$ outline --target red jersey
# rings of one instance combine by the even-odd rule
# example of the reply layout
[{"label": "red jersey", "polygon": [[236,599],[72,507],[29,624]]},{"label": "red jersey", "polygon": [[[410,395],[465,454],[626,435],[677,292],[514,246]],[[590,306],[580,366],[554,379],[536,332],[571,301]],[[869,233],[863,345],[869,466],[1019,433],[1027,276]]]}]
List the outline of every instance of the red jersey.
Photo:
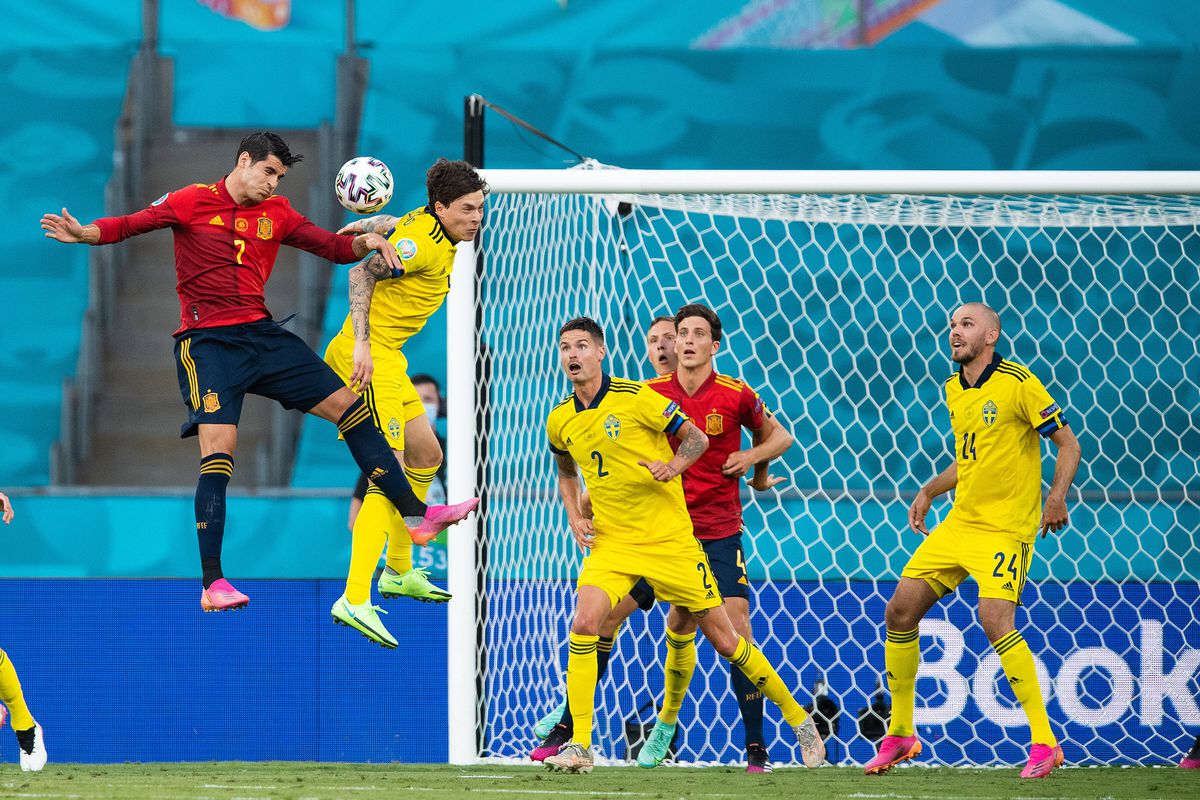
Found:
[{"label": "red jersey", "polygon": [[128,215],[94,220],[100,231],[99,244],[113,243],[156,229],[173,228],[178,293],[181,309],[181,325],[176,334],[186,330],[252,322],[271,316],[264,301],[264,286],[271,273],[281,243],[301,249],[335,263],[356,262],[351,236],[338,235],[316,225],[291,207],[286,197],[273,196],[256,205],[240,206],[233,200],[222,179],[212,184],[194,184],[164,195],[144,210]]},{"label": "red jersey", "polygon": [[[742,509],[740,494],[741,479],[724,475],[721,470],[730,454],[741,449],[742,426],[756,431],[764,426],[766,411],[762,401],[756,392],[740,380],[714,372],[700,386],[694,395],[687,395],[674,373],[647,381],[648,386],[679,405],[682,411],[708,435],[709,446],[700,459],[681,474],[686,503],[693,523],[695,536],[702,540],[722,539],[737,534],[741,527]],[[677,443],[671,440],[672,449],[677,449]]]}]

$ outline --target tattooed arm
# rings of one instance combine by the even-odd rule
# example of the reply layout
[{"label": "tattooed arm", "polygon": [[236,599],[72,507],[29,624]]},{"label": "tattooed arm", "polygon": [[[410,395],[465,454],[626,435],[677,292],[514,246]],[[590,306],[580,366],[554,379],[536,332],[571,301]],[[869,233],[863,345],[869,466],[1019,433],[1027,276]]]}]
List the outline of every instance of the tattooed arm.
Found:
[{"label": "tattooed arm", "polygon": [[390,215],[381,214],[353,221],[339,230],[338,234],[355,234],[376,233],[383,236],[388,236],[400,218]]},{"label": "tattooed arm", "polygon": [[709,447],[708,437],[691,421],[683,423],[674,436],[680,441],[675,455],[670,462],[664,463],[660,461],[639,461],[659,482],[669,481],[676,477],[698,460]]},{"label": "tattooed arm", "polygon": [[391,277],[391,269],[379,253],[375,252],[349,270],[349,289],[350,317],[355,339],[352,371],[349,382],[351,388],[360,392],[369,387],[373,374],[373,363],[370,351],[370,310],[374,286],[378,280]]}]

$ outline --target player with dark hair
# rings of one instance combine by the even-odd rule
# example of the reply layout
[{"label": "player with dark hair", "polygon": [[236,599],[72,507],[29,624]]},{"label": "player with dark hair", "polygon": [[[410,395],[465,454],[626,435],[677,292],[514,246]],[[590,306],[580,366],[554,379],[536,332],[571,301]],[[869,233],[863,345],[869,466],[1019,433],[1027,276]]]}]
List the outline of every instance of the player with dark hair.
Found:
[{"label": "player with dark hair", "polygon": [[[723,472],[728,462],[753,463],[755,472],[749,482],[752,488],[763,492],[786,479],[768,474],[769,461],[787,449],[793,438],[765,408],[748,426],[754,442],[750,450],[741,451],[742,403],[740,396],[745,385],[724,375],[710,382],[714,349],[686,347],[689,364],[675,380],[671,380],[679,365],[677,319],[688,319],[690,332],[694,316],[701,315],[720,336],[720,321],[710,308],[695,303],[682,308],[675,316],[656,316],[647,331],[647,358],[659,376],[647,382],[650,387],[681,402],[686,413],[695,404],[695,418],[704,417],[706,426],[717,426],[714,415],[720,414],[721,434],[710,434],[710,450],[682,476],[686,500],[697,534],[709,556],[728,611],[740,635],[753,642],[748,611],[748,587],[741,547],[740,526],[719,525],[720,535],[714,537],[710,531],[714,508],[720,507],[717,517],[727,522],[731,490],[740,523],[741,510],[737,487],[745,469],[738,474]],[[762,695],[754,686],[746,686],[740,670],[730,670],[735,692],[742,712],[748,773],[760,773],[772,770],[762,728]],[[655,592],[645,580],[641,580],[616,604],[600,626],[598,645],[598,675],[604,676],[620,627],[636,609],[649,610],[655,603]],[[544,742],[531,752],[531,760],[543,760],[572,738],[573,726],[569,705],[566,700],[538,722],[534,732]],[[639,764],[650,768],[661,762],[674,735],[678,707],[664,706],[659,723],[639,755]],[[707,390],[684,400],[669,394],[682,380]],[[694,646],[684,646],[671,651],[681,660],[694,659]],[[592,516],[585,492],[583,515]],[[702,408],[711,398],[714,402],[711,408]],[[739,398],[725,398],[732,391]],[[752,390],[748,396],[758,400]]]},{"label": "player with dark hair", "polygon": [[[48,760],[42,728],[33,718],[26,703],[20,682],[14,667],[6,652],[0,648],[0,728],[3,727],[8,711],[12,713],[12,726],[18,742],[20,767],[24,771],[41,771]],[[15,514],[7,495],[0,491],[0,518],[6,524],[10,524]]]},{"label": "player with dark hair", "polygon": [[[910,558],[885,609],[886,636],[885,668],[892,699],[892,714],[888,731],[875,756],[865,767],[866,774],[879,774],[923,752],[913,724],[915,688],[920,659],[918,623],[939,599],[951,593],[969,575],[979,585],[978,618],[1030,723],[1032,746],[1021,778],[1042,778],[1064,762],[1063,752],[1051,728],[1031,650],[1015,626],[1015,613],[1025,584],[1037,535],[1062,530],[1069,520],[1065,497],[1081,461],[1081,448],[1059,405],[1030,370],[995,353],[1002,329],[998,313],[983,303],[967,303],[953,312],[948,326],[951,358],[960,368],[945,381],[946,402],[954,435],[954,461],[921,488],[908,511],[908,527],[926,537]],[[1053,480],[1043,506],[1040,438],[1049,439],[1058,449]],[[953,489],[957,490],[951,512],[931,533],[924,523],[933,499]]]},{"label": "player with dark hair", "polygon": [[194,184],[163,195],[143,211],[82,224],[63,208],[61,214],[45,214],[40,222],[48,237],[64,243],[109,244],[169,226],[173,230],[181,324],[175,334],[175,355],[181,392],[189,414],[180,436],[198,436],[201,457],[195,502],[196,523],[203,574],[202,608],[210,612],[244,607],[249,600],[224,578],[221,563],[227,486],[232,474],[243,395],[258,394],[336,423],[359,467],[370,476],[392,504],[424,535],[433,535],[465,517],[478,503],[474,499],[452,506],[427,506],[417,498],[374,425],[364,402],[298,337],[272,318],[264,302],[264,289],[281,244],[299,248],[336,263],[349,263],[375,250],[382,261],[399,270],[402,261],[386,238],[375,231],[351,237],[324,230],[293,209],[287,199],[275,193],[290,167],[301,160],[276,133],[260,132],[245,137],[238,148],[232,171],[210,184]]},{"label": "player with dark hair", "polygon": [[[614,605],[643,577],[661,597],[680,611],[668,618],[668,654],[665,675],[667,703],[676,703],[686,692],[692,672],[671,653],[688,645],[689,633],[678,623],[682,618],[696,623],[720,655],[741,669],[762,692],[778,704],[796,733],[806,766],[815,767],[824,760],[824,746],[814,725],[762,653],[736,633],[724,609],[706,555],[694,537],[679,475],[702,456],[709,445],[706,435],[672,402],[643,384],[607,376],[600,367],[606,353],[602,329],[593,319],[582,317],[568,321],[559,329],[559,364],[573,385],[573,392],[551,411],[546,422],[549,445],[557,463],[559,488],[573,536],[580,548],[589,551],[578,579],[577,605],[570,635],[567,684],[574,730],[572,740],[543,762],[551,770],[581,773],[592,771],[591,735],[596,683],[599,626]],[[579,468],[586,470],[595,518],[588,519],[581,514]],[[667,435],[679,441],[673,453]]]},{"label": "player with dark hair", "polygon": [[[427,204],[400,217],[381,214],[351,223],[339,232],[385,236],[399,264],[393,264],[376,252],[350,270],[350,311],[342,327],[326,349],[325,360],[348,385],[362,393],[375,425],[384,435],[418,496],[423,500],[442,464],[443,452],[424,404],[408,373],[408,363],[402,348],[445,300],[459,242],[473,240],[480,226],[488,186],[468,163],[438,159],[426,174]],[[396,640],[381,622],[371,600],[371,580],[380,552],[387,546],[387,563],[376,584],[382,597],[409,597],[428,602],[447,602],[451,595],[430,582],[425,571],[412,566],[412,544],[425,545],[434,537],[411,531],[377,488],[370,487],[354,522],[352,552],[345,593],[333,606],[332,617],[385,647],[396,647]]]}]

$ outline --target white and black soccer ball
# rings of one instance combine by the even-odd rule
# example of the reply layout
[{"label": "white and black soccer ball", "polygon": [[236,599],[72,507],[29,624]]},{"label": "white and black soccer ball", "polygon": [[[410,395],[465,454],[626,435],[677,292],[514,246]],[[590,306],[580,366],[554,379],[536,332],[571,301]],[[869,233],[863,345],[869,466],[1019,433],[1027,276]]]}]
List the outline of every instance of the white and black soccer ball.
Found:
[{"label": "white and black soccer ball", "polygon": [[394,188],[393,178],[387,166],[381,160],[371,157],[361,156],[350,159],[339,170],[335,183],[335,191],[341,205],[351,212],[362,214],[372,213],[380,209],[390,201]]}]

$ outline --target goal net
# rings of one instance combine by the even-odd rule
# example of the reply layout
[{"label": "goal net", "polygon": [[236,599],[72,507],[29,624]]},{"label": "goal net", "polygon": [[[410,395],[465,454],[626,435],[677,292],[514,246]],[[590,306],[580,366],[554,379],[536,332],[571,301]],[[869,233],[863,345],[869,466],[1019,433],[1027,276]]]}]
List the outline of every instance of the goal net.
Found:
[{"label": "goal net", "polygon": [[[651,377],[644,334],[652,319],[695,300],[713,306],[726,333],[715,367],[756,387],[796,440],[771,469],[788,481],[766,494],[743,491],[754,638],[805,704],[822,691],[832,762],[865,763],[888,716],[890,696],[879,688],[884,658],[883,608],[920,537],[906,529],[906,511],[917,489],[954,457],[942,383],[954,369],[947,348],[948,315],[960,303],[981,299],[999,310],[1005,329],[998,351],[1041,376],[1081,441],[1085,458],[1069,500],[1070,528],[1038,541],[1017,624],[1038,660],[1041,685],[1070,764],[1178,761],[1200,724],[1198,588],[1200,348],[1200,200],[1180,194],[1113,194],[1129,176],[1072,175],[1069,194],[1020,194],[1012,175],[950,174],[952,194],[934,194],[947,177],[858,174],[856,186],[881,185],[888,194],[838,193],[810,173],[715,176],[586,169],[541,176],[490,170],[491,195],[473,295],[449,322],[476,358],[452,357],[450,390],[473,412],[452,419],[450,462],[455,497],[475,487],[486,497],[474,551],[460,540],[455,611],[451,661],[475,706],[452,733],[477,757],[524,758],[535,744],[530,727],[562,698],[574,583],[581,561],[562,510],[544,428],[547,413],[570,389],[557,364],[556,328],[569,317],[589,314],[607,330],[610,374],[636,379]],[[1028,727],[976,618],[977,587],[969,580],[922,622],[916,722],[928,762],[959,765],[1021,763],[1028,750]],[[622,760],[661,697],[665,607],[634,615],[619,635],[597,697],[595,743],[605,757]],[[700,638],[698,666],[681,715],[678,761],[729,763],[743,759],[742,730],[725,665]],[[767,745],[777,763],[798,760],[791,734],[768,702]],[[949,495],[934,502],[930,527],[951,507]],[[471,264],[460,264],[454,281],[469,284]],[[1054,458],[1043,458],[1047,482]]]}]

